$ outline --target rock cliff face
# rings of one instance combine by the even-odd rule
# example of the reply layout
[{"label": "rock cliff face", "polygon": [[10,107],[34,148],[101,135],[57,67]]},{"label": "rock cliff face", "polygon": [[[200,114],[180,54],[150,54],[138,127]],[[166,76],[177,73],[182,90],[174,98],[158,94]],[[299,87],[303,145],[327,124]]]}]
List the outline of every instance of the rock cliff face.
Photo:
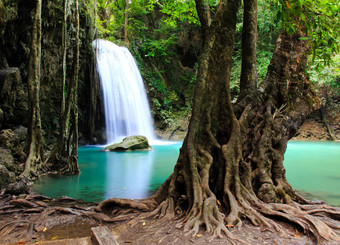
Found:
[{"label": "rock cliff face", "polygon": [[[0,129],[13,129],[21,125],[27,128],[27,69],[33,11],[34,7],[34,1],[18,0],[0,0],[0,17],[1,21],[0,44]],[[43,0],[42,15],[42,51],[41,74],[41,87],[40,96],[42,124],[44,132],[44,137],[47,144],[51,143],[58,134],[58,120],[61,98],[62,60],[62,49],[61,51],[63,13],[62,0],[49,1]],[[91,124],[90,116],[96,119],[92,123],[101,126],[99,112],[100,102],[95,103],[96,110],[91,107],[89,99],[92,92],[92,100],[99,100],[99,88],[93,96],[91,81],[93,51],[91,45],[93,34],[92,23],[85,6],[80,6],[80,24],[81,28],[80,33],[81,44],[79,84],[79,127],[84,143],[88,143],[96,128]],[[74,0],[69,0],[70,7],[68,15],[67,70],[67,80],[72,70],[73,52],[75,45],[75,31]]]},{"label": "rock cliff face", "polygon": [[[0,0],[0,142],[0,175],[4,183],[0,183],[0,187],[14,181],[19,181],[14,178],[22,172],[25,159],[25,147],[26,129],[28,125],[28,112],[27,75],[29,50],[31,39],[32,20],[35,6],[34,1],[20,0]],[[55,139],[59,132],[59,117],[61,100],[62,62],[62,45],[63,1],[59,0],[50,1],[43,0],[42,13],[42,46],[40,104],[44,141],[47,148]],[[96,129],[94,124],[101,126],[99,89],[95,90],[91,80],[93,53],[91,44],[93,36],[92,20],[86,11],[86,6],[80,4],[80,62],[79,85],[79,128],[83,143],[89,143]],[[75,5],[73,0],[69,0],[67,49],[67,80],[71,77],[72,68],[75,45]],[[95,103],[90,102],[90,96]],[[89,117],[95,118],[92,122]],[[93,103],[97,109],[93,108]]]}]

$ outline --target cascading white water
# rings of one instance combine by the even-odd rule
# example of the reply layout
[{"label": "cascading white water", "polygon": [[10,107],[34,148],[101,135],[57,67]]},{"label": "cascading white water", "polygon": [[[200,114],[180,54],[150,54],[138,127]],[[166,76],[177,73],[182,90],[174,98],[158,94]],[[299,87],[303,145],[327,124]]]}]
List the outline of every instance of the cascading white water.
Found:
[{"label": "cascading white water", "polygon": [[97,63],[97,70],[99,74],[104,102],[107,139],[108,144],[119,141],[126,136],[139,135],[144,135],[150,140],[154,139],[153,127],[150,110],[145,89],[142,78],[135,61],[133,57],[127,48],[118,46],[107,40],[98,39],[92,42],[96,51]]}]

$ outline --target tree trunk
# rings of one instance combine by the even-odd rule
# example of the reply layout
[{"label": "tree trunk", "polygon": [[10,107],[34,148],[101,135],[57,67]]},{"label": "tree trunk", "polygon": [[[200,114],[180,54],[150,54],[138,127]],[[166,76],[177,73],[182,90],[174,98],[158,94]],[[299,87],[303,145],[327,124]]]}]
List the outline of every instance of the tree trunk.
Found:
[{"label": "tree trunk", "polygon": [[36,175],[37,171],[40,167],[42,159],[41,160],[42,152],[42,141],[41,124],[40,109],[39,100],[40,80],[41,58],[41,12],[42,2],[41,0],[37,0],[36,5],[33,23],[32,32],[32,36],[29,59],[28,68],[28,97],[29,115],[30,117],[28,130],[27,141],[29,145],[29,152],[28,157],[25,163],[25,169],[22,175]]},{"label": "tree trunk", "polygon": [[63,52],[62,59],[62,83],[61,94],[62,100],[61,104],[60,117],[60,141],[64,141],[66,131],[66,123],[68,123],[64,120],[65,108],[65,92],[66,78],[67,68],[66,64],[67,54],[66,50],[67,48],[67,26],[68,6],[68,0],[64,0],[63,4],[64,6],[64,16],[62,34],[62,54]]},{"label": "tree trunk", "polygon": [[131,0],[126,0],[125,3],[125,9],[124,24],[124,42],[128,44],[129,43],[128,36],[128,19],[129,3],[130,5],[129,1]]},{"label": "tree trunk", "polygon": [[240,92],[242,97],[247,90],[251,90],[256,88],[257,80],[256,52],[257,34],[257,0],[244,0],[244,15],[243,19],[242,42],[242,66],[240,84]]},{"label": "tree trunk", "polygon": [[79,69],[79,63],[80,41],[79,36],[80,30],[79,7],[79,0],[76,0],[76,47],[74,60],[73,79],[72,77],[74,88],[73,92],[72,113],[72,118],[71,122],[73,127],[72,134],[70,134],[71,149],[70,156],[70,160],[67,172],[69,173],[76,174],[80,172],[78,164],[78,157],[77,153],[78,147],[78,137],[79,139],[78,132],[78,91]]},{"label": "tree trunk", "polygon": [[[79,60],[79,10],[78,1],[75,1],[76,31],[76,49],[74,53],[72,76],[66,87],[66,42],[67,24],[66,24],[68,12],[68,1],[65,0],[64,5],[63,41],[62,42],[63,57],[62,92],[62,100],[60,116],[60,135],[49,157],[46,162],[52,163],[51,169],[56,170],[64,174],[75,174],[79,173],[79,169],[77,160],[78,138],[78,108],[77,103]],[[64,97],[66,92],[66,98]]]}]

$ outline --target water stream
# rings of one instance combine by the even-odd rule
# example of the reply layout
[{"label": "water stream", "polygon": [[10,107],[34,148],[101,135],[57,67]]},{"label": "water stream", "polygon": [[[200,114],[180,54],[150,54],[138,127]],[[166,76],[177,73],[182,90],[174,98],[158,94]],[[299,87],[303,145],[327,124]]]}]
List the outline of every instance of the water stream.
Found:
[{"label": "water stream", "polygon": [[121,141],[124,137],[134,135],[144,135],[150,140],[154,139],[153,126],[148,101],[144,86],[143,80],[133,57],[127,48],[118,46],[108,40],[97,39],[92,43],[96,51],[97,65],[97,70],[99,75],[104,103],[107,144]]},{"label": "water stream", "polygon": [[[60,197],[64,195],[88,201],[100,201],[105,199],[114,197],[129,198],[144,198],[150,196],[167,178],[172,172],[175,164],[177,160],[182,142],[174,142],[171,144],[153,145],[153,151],[129,152],[105,152],[99,147],[81,147],[78,152],[81,174],[77,176],[47,176],[40,179],[34,184],[33,189],[39,193],[54,197]],[[340,206],[340,143],[326,142],[289,142],[285,157],[284,164],[288,181],[299,192],[303,195],[312,200],[317,200],[321,199],[331,204]]]}]

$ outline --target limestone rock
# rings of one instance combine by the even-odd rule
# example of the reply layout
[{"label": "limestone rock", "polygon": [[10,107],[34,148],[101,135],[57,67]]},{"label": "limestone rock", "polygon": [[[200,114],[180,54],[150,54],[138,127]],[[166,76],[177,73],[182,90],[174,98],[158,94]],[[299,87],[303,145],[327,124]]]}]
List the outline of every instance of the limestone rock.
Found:
[{"label": "limestone rock", "polygon": [[29,188],[28,181],[24,178],[22,178],[17,181],[13,183],[10,183],[6,188],[6,193],[17,195],[23,194],[28,192]]},{"label": "limestone rock", "polygon": [[10,173],[4,165],[0,164],[0,188],[4,188],[5,187],[10,183],[13,181],[12,177]]},{"label": "limestone rock", "polygon": [[19,144],[19,139],[11,129],[5,129],[0,131],[0,145],[9,149],[13,148],[15,146],[13,145]]},{"label": "limestone rock", "polygon": [[139,136],[131,136],[124,138],[122,142],[108,146],[104,149],[107,151],[123,151],[142,150],[150,150],[151,148],[146,137],[138,135]]},{"label": "limestone rock", "polygon": [[4,148],[10,149],[13,156],[15,158],[21,161],[24,161],[26,158],[25,152],[24,154],[21,144],[20,139],[11,129],[5,129],[0,131],[0,145]]},{"label": "limestone rock", "polygon": [[27,128],[22,126],[23,125],[19,125],[18,127],[14,129],[14,134],[19,137],[20,141],[22,142],[26,140],[27,132]]},{"label": "limestone rock", "polygon": [[4,69],[0,69],[0,103],[3,114],[2,124],[6,126],[7,125],[14,125],[19,122],[26,123],[27,119],[26,115],[28,110],[27,98],[27,94],[25,91],[24,85],[22,81],[19,68],[15,67],[11,67]]},{"label": "limestone rock", "polygon": [[13,167],[14,161],[14,159],[12,155],[10,150],[9,149],[5,149],[1,147],[0,148],[0,164],[4,166],[8,169],[12,171],[14,170],[14,165]]}]

